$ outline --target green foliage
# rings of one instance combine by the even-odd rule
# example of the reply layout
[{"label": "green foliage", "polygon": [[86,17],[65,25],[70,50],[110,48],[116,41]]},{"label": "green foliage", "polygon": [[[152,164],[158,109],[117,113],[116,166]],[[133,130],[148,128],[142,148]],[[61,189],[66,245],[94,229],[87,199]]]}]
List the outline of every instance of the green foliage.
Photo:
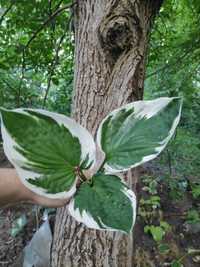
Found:
[{"label": "green foliage", "polygon": [[[81,160],[81,147],[78,138],[73,137],[70,131],[65,127],[56,123],[53,119],[45,115],[30,110],[25,114],[17,112],[9,111],[2,109],[1,112],[4,124],[9,133],[17,144],[16,150],[28,160],[23,167],[27,170],[30,170],[42,175],[36,179],[28,179],[29,183],[33,184],[46,189],[48,193],[57,193],[69,190],[74,182],[76,177],[74,167],[79,165]],[[57,140],[60,140],[58,144]]]},{"label": "green foliage", "polygon": [[199,162],[200,154],[200,140],[198,135],[188,129],[183,128],[180,127],[177,131],[175,138],[170,143],[168,147],[167,151],[164,151],[159,159],[159,163],[165,171],[163,175],[162,180],[169,188],[169,196],[173,199],[181,199],[189,188],[194,199],[198,199],[200,195],[200,184],[199,180],[200,160]]},{"label": "green foliage", "polygon": [[149,198],[145,200],[145,199],[142,198],[140,201],[140,204],[143,206],[149,207],[153,209],[156,209],[160,207],[160,197],[158,196],[150,196]]},{"label": "green foliage", "polygon": [[142,176],[141,179],[144,185],[145,185],[142,189],[152,195],[156,195],[158,193],[157,190],[158,183],[155,177],[154,177],[148,175],[144,175],[146,176]]},{"label": "green foliage", "polygon": [[159,253],[164,254],[168,254],[170,251],[170,246],[169,245],[165,243],[161,243],[161,245],[160,243],[158,247]]},{"label": "green foliage", "polygon": [[[130,190],[129,191],[125,184],[121,181],[119,177],[112,175],[107,175],[100,173],[94,176],[89,182],[85,182],[81,185],[76,194],[74,200],[74,205],[73,209],[79,210],[81,216],[84,217],[86,212],[88,215],[88,219],[91,215],[99,227],[99,229],[107,229],[111,228],[116,230],[120,230],[129,233],[132,228],[134,223],[135,211],[132,206],[135,200],[131,199]],[[89,220],[88,225],[93,224]],[[76,213],[75,216],[76,219]]]},{"label": "green foliage", "polygon": [[142,198],[140,199],[138,213],[146,224],[148,225],[152,223],[153,223],[154,219],[160,219],[161,215],[161,211],[160,208],[161,206],[160,201],[160,197],[156,195],[152,196],[150,196],[144,199],[145,198]]},{"label": "green foliage", "polygon": [[161,221],[160,224],[160,226],[150,225],[146,225],[144,228],[144,232],[146,233],[150,233],[152,236],[154,240],[154,241],[159,242],[161,242],[163,239],[166,233],[171,229],[170,225],[166,222],[165,221]]},{"label": "green foliage", "polygon": [[[200,20],[199,7],[192,1],[181,0],[179,1],[166,1],[162,7],[159,15],[157,18],[152,34],[150,43],[151,47],[149,55],[149,59],[147,68],[146,91],[146,97],[151,98],[165,95],[172,96],[179,94],[184,97],[185,103],[184,114],[191,110],[191,105],[199,103],[199,68],[198,58],[200,54],[199,44],[199,30]],[[196,114],[197,119],[198,114]]]},{"label": "green foliage", "polygon": [[[0,2],[0,91],[0,105],[8,108],[12,108],[17,106],[30,107],[46,107],[51,110],[55,110],[64,113],[70,113],[72,84],[73,80],[73,52],[74,48],[73,39],[73,34],[70,30],[71,16],[69,8],[61,9],[71,3],[71,1],[65,0],[61,1],[57,0],[53,1],[26,1],[22,0],[16,1],[3,1]],[[56,11],[63,10],[60,12]]]},{"label": "green foliage", "polygon": [[[35,186],[35,188],[45,189],[46,194],[54,194],[62,192],[70,191],[73,195],[75,188],[74,188],[72,193],[70,190],[74,187],[77,171],[81,173],[83,169],[88,169],[93,162],[93,149],[95,152],[95,146],[92,138],[87,131],[72,120],[61,115],[45,111],[28,109],[19,109],[12,111],[4,109],[1,109],[2,123],[2,133],[4,141],[4,149],[6,154],[12,163],[17,169],[24,182]],[[85,147],[83,147],[83,138],[86,138]],[[74,131],[78,131],[76,135],[74,135]],[[79,137],[81,133],[84,137]],[[87,145],[91,142],[90,146]],[[33,189],[31,186],[29,189]]]},{"label": "green foliage", "polygon": [[179,260],[175,260],[171,263],[171,267],[183,267],[183,266],[180,262]]},{"label": "green foliage", "polygon": [[186,192],[187,190],[188,184],[187,180],[178,176],[173,176],[168,174],[163,176],[160,179],[165,185],[168,189],[169,197],[173,200],[181,200]]},{"label": "green foliage", "polygon": [[199,198],[199,193],[200,149],[200,141],[199,137],[200,129],[200,90],[199,61],[200,51],[199,47],[200,7],[200,2],[195,0],[191,1],[186,0],[174,1],[169,1],[165,1],[157,18],[151,36],[149,54],[145,84],[145,89],[144,93],[146,99],[150,99],[161,96],[172,96],[179,95],[184,98],[183,113],[179,129],[177,131],[175,138],[161,155],[159,162],[164,173],[164,178],[169,188],[169,194],[171,198],[180,200],[190,186],[193,199]]},{"label": "green foliage", "polygon": [[132,104],[129,104],[119,109],[112,112],[104,119],[98,130],[98,141],[99,145],[105,153],[106,159],[106,163],[105,168],[114,172],[126,170],[132,167],[135,167],[156,157],[165,147],[168,142],[171,138],[179,121],[182,103],[181,99],[177,98],[162,98],[152,101],[139,101]]},{"label": "green foliage", "polygon": [[194,199],[199,199],[200,197],[200,182],[195,182],[197,183],[193,182],[194,183],[191,182],[192,195]]},{"label": "green foliage", "polygon": [[162,227],[152,225],[148,226],[149,225],[145,226],[144,231],[146,233],[151,233],[152,236],[155,241],[158,242],[162,241],[163,238],[165,234],[164,229],[163,231]]},{"label": "green foliage", "polygon": [[187,219],[187,223],[192,224],[200,223],[200,216],[198,211],[193,209],[188,211],[186,221]]},{"label": "green foliage", "polygon": [[[166,151],[163,153],[161,158],[160,159],[160,163],[166,166],[167,164],[169,167],[169,159],[171,164],[178,174],[183,176],[186,178],[191,176],[198,177],[198,173],[200,168],[200,160],[199,162],[200,154],[200,140],[198,136],[194,134],[190,131],[183,128],[178,128],[176,136],[174,140],[173,140],[168,148],[168,150],[169,156]],[[170,155],[170,160],[169,158]]]}]

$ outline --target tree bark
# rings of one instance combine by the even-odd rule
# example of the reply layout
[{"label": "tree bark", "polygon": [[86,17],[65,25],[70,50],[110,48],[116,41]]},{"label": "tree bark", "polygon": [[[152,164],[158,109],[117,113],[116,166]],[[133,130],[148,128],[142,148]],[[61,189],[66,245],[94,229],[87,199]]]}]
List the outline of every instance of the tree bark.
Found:
[{"label": "tree bark", "polygon": [[[145,70],[145,65],[147,48],[151,27],[155,17],[162,3],[162,0],[78,0],[74,10],[75,18],[75,91],[73,111],[73,116],[81,125],[85,127],[95,136],[96,131],[101,120],[112,110],[128,102],[143,98],[143,89]],[[115,232],[111,233],[104,231],[97,231],[88,229],[83,225],[78,223],[71,217],[67,214],[67,207],[57,210],[53,245],[52,250],[52,267],[133,267],[133,235],[127,235]],[[129,185],[133,188],[134,180],[131,172],[126,175]]]}]

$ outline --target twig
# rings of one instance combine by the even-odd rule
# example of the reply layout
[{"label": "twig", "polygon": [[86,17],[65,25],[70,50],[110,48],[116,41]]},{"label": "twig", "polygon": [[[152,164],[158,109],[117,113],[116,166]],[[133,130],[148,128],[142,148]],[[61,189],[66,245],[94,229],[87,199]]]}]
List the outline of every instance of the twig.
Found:
[{"label": "twig", "polygon": [[163,71],[171,66],[172,66],[174,65],[175,67],[178,62],[180,63],[178,64],[182,63],[183,58],[187,57],[186,56],[189,52],[188,50],[187,53],[186,53],[182,56],[178,57],[175,61],[173,61],[170,63],[165,64],[165,65],[153,72],[146,76],[146,80],[147,79],[157,74],[162,71]]},{"label": "twig", "polygon": [[75,5],[75,1],[74,3],[68,5],[64,5],[64,6],[59,8],[53,13],[52,14],[52,15],[47,18],[43,23],[32,36],[27,43],[24,48],[25,49],[27,49],[32,41],[36,38],[39,33],[47,26],[49,22],[65,10],[70,8]]},{"label": "twig", "polygon": [[55,9],[57,10],[60,6],[62,4],[63,0],[60,0],[58,4],[57,4]]},{"label": "twig", "polygon": [[[47,26],[49,22],[65,10],[70,8],[75,5],[75,2],[72,3],[59,8],[46,19],[43,23],[32,36],[26,44],[23,49],[22,54],[22,59],[21,76],[21,80],[18,89],[18,102],[17,104],[19,108],[21,100],[20,98],[21,94],[21,89],[25,74],[26,60],[26,51],[29,46],[31,43],[43,29]],[[51,79],[53,74],[53,70],[55,67],[54,65],[56,65],[58,56],[59,49],[58,47],[58,52],[57,52],[55,57],[53,61],[55,62],[52,67],[51,66],[52,72],[51,70],[52,74],[50,74],[50,78],[48,81],[47,91],[45,97],[43,105],[45,105],[46,100],[51,83]],[[59,48],[64,38],[61,37],[61,41],[58,46]],[[62,3],[60,0],[60,4]]]},{"label": "twig", "polygon": [[39,207],[36,207],[35,213],[36,225],[36,232],[39,228]]},{"label": "twig", "polygon": [[50,90],[52,79],[53,73],[54,75],[55,68],[57,64],[59,56],[58,55],[60,48],[60,46],[63,40],[64,40],[65,35],[64,33],[62,37],[61,37],[55,53],[55,56],[51,64],[50,71],[48,79],[47,86],[43,102],[42,106],[43,108],[45,107],[48,95],[48,94]]},{"label": "twig", "polygon": [[0,19],[0,26],[3,21],[8,12],[11,10],[14,4],[14,1],[12,2],[11,3],[7,9],[5,10]]},{"label": "twig", "polygon": [[[177,67],[178,62],[179,64],[179,65],[183,63],[183,61],[187,55],[191,52],[191,47],[188,49],[187,49],[183,55],[181,55],[174,60],[174,62],[172,59],[172,62],[166,64],[160,68],[159,68],[155,71],[146,76],[145,80],[146,79],[147,79],[153,76],[166,69],[170,67],[170,66],[174,66]],[[194,50],[196,49],[194,46]]]},{"label": "twig", "polygon": [[43,108],[45,107],[48,95],[48,94],[50,90],[52,79],[52,77],[54,73],[55,69],[59,59],[59,54],[58,56],[61,46],[62,42],[63,42],[66,35],[67,30],[69,25],[69,23],[71,19],[71,17],[70,17],[68,22],[66,26],[65,32],[64,33],[61,37],[58,43],[57,47],[55,51],[55,55],[53,61],[52,60],[51,65],[48,79],[47,86],[43,102],[42,107]]},{"label": "twig", "polygon": [[166,150],[168,159],[169,175],[171,176],[172,174],[172,164],[171,155],[169,149]]},{"label": "twig", "polygon": [[21,74],[21,78],[20,83],[18,89],[18,94],[17,107],[20,107],[21,101],[21,89],[23,82],[23,81],[25,77],[25,76],[26,60],[25,62],[26,58],[25,60],[25,51],[23,48],[22,55],[22,59]]}]

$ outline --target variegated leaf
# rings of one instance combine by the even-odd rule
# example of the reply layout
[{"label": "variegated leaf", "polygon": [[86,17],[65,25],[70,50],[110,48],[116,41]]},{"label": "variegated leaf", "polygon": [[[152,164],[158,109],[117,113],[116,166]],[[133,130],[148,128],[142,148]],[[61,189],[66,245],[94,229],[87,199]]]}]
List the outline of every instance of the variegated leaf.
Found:
[{"label": "variegated leaf", "polygon": [[173,135],[179,122],[181,113],[182,101],[180,98],[169,98],[165,97],[154,100],[133,102],[111,112],[102,122],[97,133],[97,142],[99,146],[104,153],[106,158],[104,167],[107,172],[113,173],[127,170],[131,168],[135,167],[155,158],[165,147]]},{"label": "variegated leaf", "polygon": [[81,222],[90,228],[102,230],[119,231],[129,233],[132,229],[135,222],[136,214],[136,198],[134,193],[123,183],[119,177],[112,175],[107,175],[100,173],[95,175],[92,179],[92,181],[84,182],[77,191],[74,198],[71,201],[69,205],[69,211],[72,216],[79,222]]},{"label": "variegated leaf", "polygon": [[2,125],[1,123],[4,151],[8,158],[15,167],[22,182],[31,190],[41,195],[47,196],[51,198],[66,198],[72,196],[76,190],[76,168],[88,169],[95,162],[95,144],[92,137],[89,132],[78,124],[73,120],[63,115],[42,110],[24,109],[9,110],[1,109]]}]

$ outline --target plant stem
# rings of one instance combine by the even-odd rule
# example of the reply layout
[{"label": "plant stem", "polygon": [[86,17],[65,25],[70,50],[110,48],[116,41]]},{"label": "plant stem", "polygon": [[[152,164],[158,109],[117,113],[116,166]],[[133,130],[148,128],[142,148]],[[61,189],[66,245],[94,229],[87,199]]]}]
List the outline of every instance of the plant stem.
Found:
[{"label": "plant stem", "polygon": [[105,158],[107,157],[105,157],[97,171],[97,172],[102,171],[103,171],[103,168],[105,164],[107,159]]},{"label": "plant stem", "polygon": [[83,173],[79,166],[75,168],[76,175],[77,175],[82,182],[88,181],[87,180],[87,179]]}]

